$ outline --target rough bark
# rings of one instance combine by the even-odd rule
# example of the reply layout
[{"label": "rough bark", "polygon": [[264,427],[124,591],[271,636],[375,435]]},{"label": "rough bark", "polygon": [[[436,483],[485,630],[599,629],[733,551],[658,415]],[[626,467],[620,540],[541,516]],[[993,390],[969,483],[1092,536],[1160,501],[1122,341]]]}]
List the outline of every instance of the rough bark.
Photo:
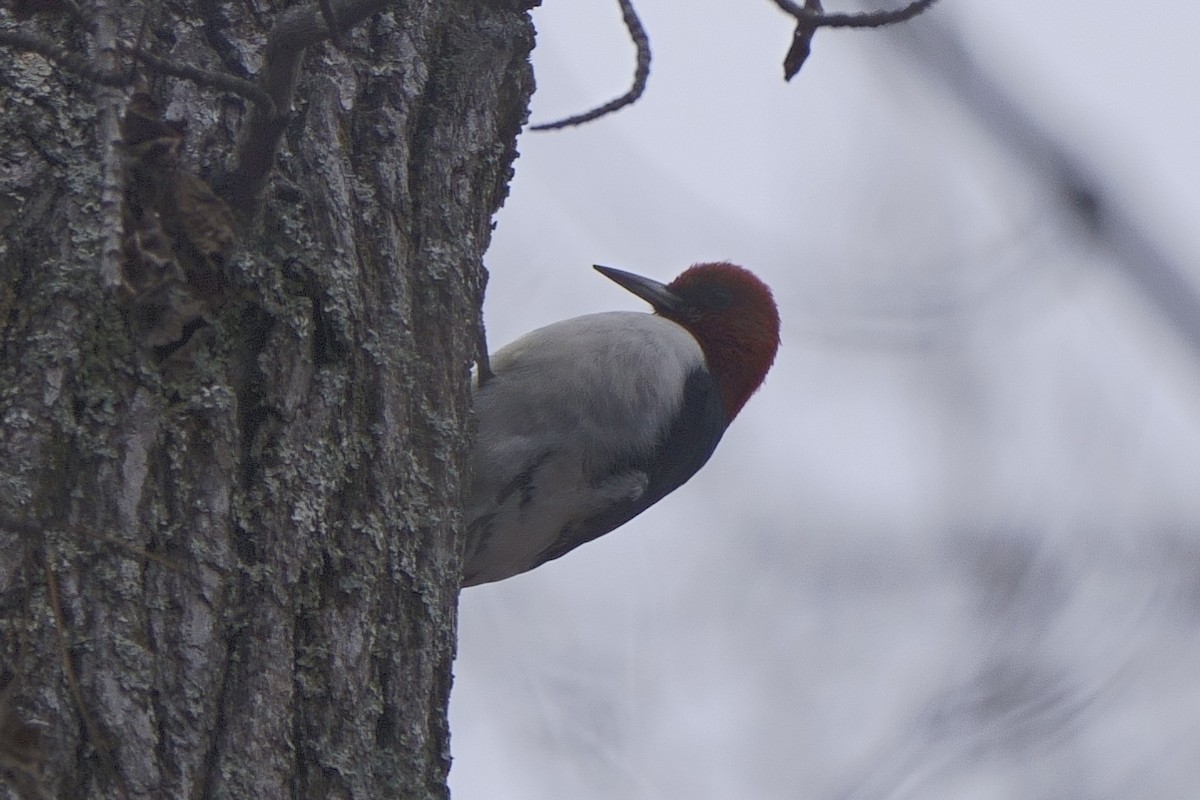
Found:
[{"label": "rough bark", "polygon": [[[390,8],[306,53],[279,151],[257,213],[233,213],[238,243],[211,291],[197,289],[194,272],[176,282],[195,303],[176,325],[154,328],[138,317],[139,285],[131,287],[129,153],[116,144],[133,89],[99,85],[31,52],[0,52],[0,797],[110,798],[445,797],[449,764],[446,710],[454,646],[458,564],[456,522],[467,437],[469,365],[474,353],[491,216],[504,197],[532,82],[527,60],[533,33],[522,6],[482,0],[427,0]],[[30,31],[116,71],[127,65],[115,43],[134,43],[178,63],[254,79],[275,8],[246,3],[151,4],[150,17],[139,3],[107,0],[78,20],[56,3],[27,21],[0,14],[0,29]],[[148,94],[185,127],[181,167],[217,188],[232,169],[247,99],[145,71]]]}]

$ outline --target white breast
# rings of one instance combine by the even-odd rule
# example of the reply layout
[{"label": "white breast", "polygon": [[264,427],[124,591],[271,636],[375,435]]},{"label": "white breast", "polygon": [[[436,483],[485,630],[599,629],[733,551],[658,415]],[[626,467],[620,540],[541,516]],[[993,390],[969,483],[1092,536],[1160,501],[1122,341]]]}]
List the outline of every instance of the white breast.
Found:
[{"label": "white breast", "polygon": [[[654,315],[632,312],[608,312],[568,320],[533,331],[491,357],[494,377],[475,393],[477,436],[473,457],[474,478],[466,522],[469,527],[487,517],[487,581],[522,571],[573,521],[587,518],[615,499],[626,499],[645,490],[646,478],[641,473],[597,479],[608,466],[653,447],[682,406],[686,377],[703,364],[703,354],[696,340],[679,325]],[[468,542],[467,559],[481,542]],[[516,484],[526,492],[506,492]]]}]

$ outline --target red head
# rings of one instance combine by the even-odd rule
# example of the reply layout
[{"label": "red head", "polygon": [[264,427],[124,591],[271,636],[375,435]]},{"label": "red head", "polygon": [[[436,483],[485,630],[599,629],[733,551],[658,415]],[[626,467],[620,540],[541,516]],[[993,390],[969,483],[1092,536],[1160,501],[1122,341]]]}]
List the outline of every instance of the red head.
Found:
[{"label": "red head", "polygon": [[682,326],[692,334],[701,346],[708,366],[718,383],[725,406],[728,425],[762,382],[774,359],[779,343],[779,316],[770,289],[748,270],[728,262],[694,264],[667,285],[623,271],[597,266],[603,274],[650,303],[657,314]]}]

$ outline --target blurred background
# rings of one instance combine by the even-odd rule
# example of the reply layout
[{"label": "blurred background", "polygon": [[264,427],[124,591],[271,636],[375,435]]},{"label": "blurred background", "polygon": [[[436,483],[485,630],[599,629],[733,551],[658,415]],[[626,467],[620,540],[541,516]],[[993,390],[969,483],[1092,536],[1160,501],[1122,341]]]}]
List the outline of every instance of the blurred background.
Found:
[{"label": "blurred background", "polygon": [[[1089,0],[943,1],[917,20],[887,31],[818,31],[809,62],[789,85],[780,67],[794,26],[771,2],[640,0],[655,57],[647,94],[633,107],[575,130],[522,134],[515,178],[486,261],[492,275],[485,310],[492,349],[555,319],[641,304],[589,268],[597,262],[668,280],[693,261],[729,259],[752,268],[774,288],[783,319],[783,349],[765,385],[732,426],[713,459],[692,481],[627,526],[530,574],[463,592],[451,720],[455,800],[724,800],[731,798],[986,800],[1192,800],[1200,795],[1200,107],[1200,4],[1176,0],[1143,5]],[[625,92],[634,58],[614,0],[555,0],[537,9],[535,122],[550,122]]]}]

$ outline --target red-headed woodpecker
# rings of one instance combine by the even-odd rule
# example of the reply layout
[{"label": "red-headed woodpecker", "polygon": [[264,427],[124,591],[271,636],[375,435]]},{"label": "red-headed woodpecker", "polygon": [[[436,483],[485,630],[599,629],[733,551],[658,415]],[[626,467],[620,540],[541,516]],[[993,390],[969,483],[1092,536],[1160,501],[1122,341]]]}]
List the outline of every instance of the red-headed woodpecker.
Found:
[{"label": "red-headed woodpecker", "polygon": [[655,313],[607,312],[562,321],[529,333],[490,358],[493,375],[474,391],[477,434],[472,455],[474,478],[465,520],[467,527],[462,586],[470,586],[499,580],[530,570],[622,525],[684,483],[709,459],[725,430],[763,380],[774,359],[779,342],[779,316],[769,288],[749,271],[728,262],[693,265],[668,285],[606,266],[595,269],[651,304]]}]

